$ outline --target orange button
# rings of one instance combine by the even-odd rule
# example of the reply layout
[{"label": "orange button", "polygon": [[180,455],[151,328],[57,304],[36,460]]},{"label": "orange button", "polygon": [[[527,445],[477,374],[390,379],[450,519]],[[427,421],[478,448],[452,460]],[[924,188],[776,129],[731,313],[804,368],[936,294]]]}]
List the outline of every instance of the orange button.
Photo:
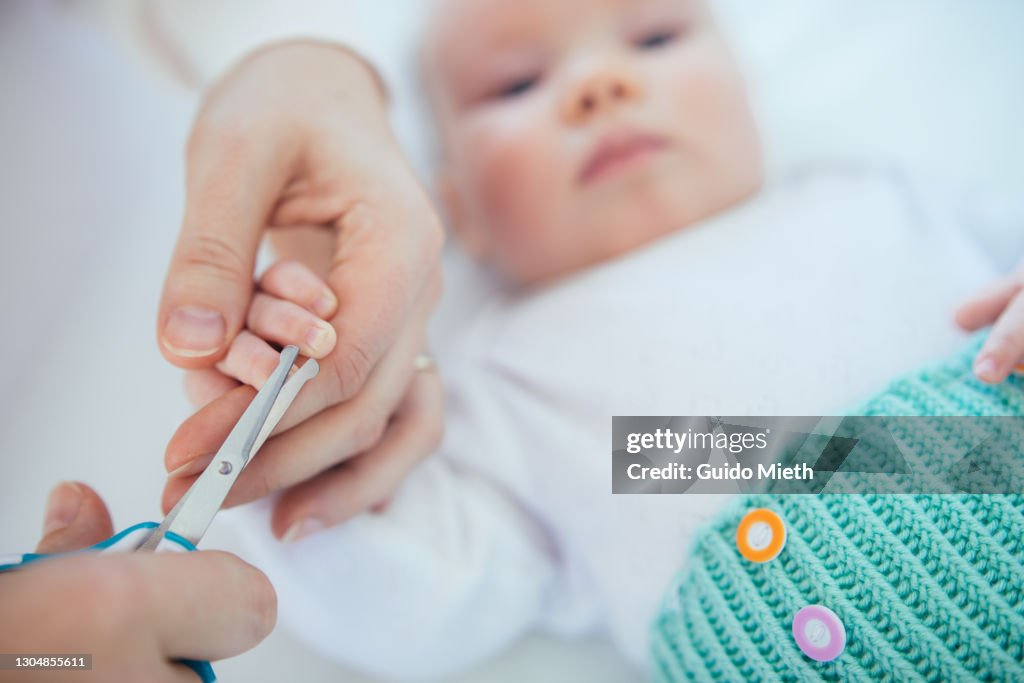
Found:
[{"label": "orange button", "polygon": [[760,563],[770,561],[778,556],[786,544],[786,528],[780,516],[768,508],[759,508],[751,511],[745,515],[738,526],[736,540],[737,547],[741,555],[751,562]]}]

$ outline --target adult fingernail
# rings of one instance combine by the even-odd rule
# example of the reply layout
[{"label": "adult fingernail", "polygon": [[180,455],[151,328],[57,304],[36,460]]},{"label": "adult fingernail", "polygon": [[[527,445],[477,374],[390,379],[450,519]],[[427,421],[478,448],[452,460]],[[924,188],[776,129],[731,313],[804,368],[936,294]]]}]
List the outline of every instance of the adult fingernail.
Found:
[{"label": "adult fingernail", "polygon": [[324,529],[326,526],[323,521],[316,518],[307,518],[296,522],[291,525],[282,538],[282,543],[293,543]]},{"label": "adult fingernail", "polygon": [[326,351],[328,345],[333,334],[333,329],[328,323],[316,323],[308,332],[306,338],[307,348],[314,354],[320,354]]},{"label": "adult fingernail", "polygon": [[83,500],[83,493],[80,487],[72,482],[61,482],[51,492],[47,500],[44,518],[43,533],[44,537],[54,532],[70,527],[78,516]]},{"label": "adult fingernail", "polygon": [[196,457],[168,473],[168,478],[179,478],[188,476],[202,472],[209,464],[213,457],[212,455]]},{"label": "adult fingernail", "polygon": [[223,316],[218,312],[204,308],[192,306],[186,306],[173,311],[169,317],[163,331],[162,342],[167,349],[176,355],[189,358],[197,358],[211,355],[220,350],[226,339],[226,326]]},{"label": "adult fingernail", "polygon": [[333,315],[338,304],[337,298],[330,290],[326,290],[324,294],[314,302],[313,308],[317,315],[325,319]]},{"label": "adult fingernail", "polygon": [[974,366],[974,372],[978,378],[985,382],[992,383],[998,382],[997,367],[995,361],[991,358],[985,357],[978,360]]}]

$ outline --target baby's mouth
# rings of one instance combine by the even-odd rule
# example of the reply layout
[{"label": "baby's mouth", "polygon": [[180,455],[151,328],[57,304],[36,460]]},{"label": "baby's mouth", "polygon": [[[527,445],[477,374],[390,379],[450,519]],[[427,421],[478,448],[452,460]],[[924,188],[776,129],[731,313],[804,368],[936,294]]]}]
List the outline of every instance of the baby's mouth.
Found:
[{"label": "baby's mouth", "polygon": [[587,184],[597,180],[642,164],[652,155],[666,148],[669,144],[666,139],[658,136],[632,131],[619,131],[602,138],[585,163],[578,177],[580,184]]}]

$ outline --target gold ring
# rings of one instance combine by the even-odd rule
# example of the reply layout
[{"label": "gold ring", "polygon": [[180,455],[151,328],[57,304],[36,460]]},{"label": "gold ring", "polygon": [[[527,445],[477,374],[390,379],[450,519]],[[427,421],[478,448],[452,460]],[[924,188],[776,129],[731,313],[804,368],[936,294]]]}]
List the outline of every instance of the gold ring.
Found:
[{"label": "gold ring", "polygon": [[436,371],[437,367],[436,359],[432,356],[425,354],[420,354],[414,358],[414,369],[418,372],[427,372]]}]

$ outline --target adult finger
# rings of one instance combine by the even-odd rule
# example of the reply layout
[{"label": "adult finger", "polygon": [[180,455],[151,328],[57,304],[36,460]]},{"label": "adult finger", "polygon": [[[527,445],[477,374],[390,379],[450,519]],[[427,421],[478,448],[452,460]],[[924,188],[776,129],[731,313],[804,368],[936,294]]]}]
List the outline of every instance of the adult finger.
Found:
[{"label": "adult finger", "polygon": [[170,264],[159,309],[158,335],[162,352],[169,361],[185,369],[209,366],[222,355],[243,324],[252,289],[252,277],[256,254],[266,220],[290,174],[293,160],[281,143],[281,132],[271,127],[242,123],[255,120],[251,112],[237,112],[214,105],[206,108],[198,118],[188,145],[186,172],[186,207],[181,233]]},{"label": "adult finger", "polygon": [[408,394],[381,441],[368,452],[347,461],[311,480],[289,489],[277,501],[272,519],[272,528],[275,535],[286,542],[293,542],[318,531],[338,524],[385,501],[392,495],[414,466],[435,451],[440,442],[443,429],[443,392],[436,373],[421,373],[415,378]]},{"label": "adult finger", "polygon": [[997,383],[1005,380],[1024,356],[1024,296],[1017,295],[1010,303],[994,325],[975,361],[974,370],[978,378],[988,383]]},{"label": "adult finger", "polygon": [[[239,654],[252,648],[270,633],[276,620],[276,593],[266,576],[256,568],[231,554],[218,551],[202,551],[193,553],[130,554],[125,556],[130,566],[121,569],[132,590],[127,591],[139,604],[141,622],[153,628],[162,650],[167,656],[214,660]],[[140,583],[129,584],[134,579]]]},{"label": "adult finger", "polygon": [[981,291],[959,306],[955,314],[955,323],[966,331],[973,331],[994,323],[1016,294],[1021,291],[1022,285],[1020,275],[1007,275],[993,282]]},{"label": "adult finger", "polygon": [[414,326],[401,338],[375,370],[368,384],[356,398],[325,410],[295,428],[284,431],[264,445],[259,454],[240,476],[225,502],[226,507],[243,504],[310,479],[355,455],[369,450],[381,439],[393,414],[407,392],[415,373],[415,357],[423,345],[422,334]]},{"label": "adult finger", "polygon": [[[165,452],[165,467],[171,478],[189,477],[202,471],[222,444],[257,393],[251,386],[243,385],[230,390],[183,422],[172,437]],[[172,506],[166,506],[166,496],[164,512]]]},{"label": "adult finger", "polygon": [[239,386],[239,382],[215,369],[202,369],[185,372],[184,385],[186,396],[193,408],[199,410],[229,391]]},{"label": "adult finger", "polygon": [[[423,330],[440,290],[439,275],[431,288],[423,293],[413,317],[407,321],[405,329],[381,363],[375,368],[372,379],[357,398],[329,409],[330,377],[323,372],[305,386],[275,431],[278,435],[267,442],[256,459],[244,471],[229,497],[228,504],[238,504],[259,498],[273,490],[302,481],[354,454],[372,446],[381,435],[388,419],[407,391],[414,371],[414,359],[423,347]],[[249,390],[231,391],[185,421],[172,438],[165,453],[165,465],[172,478],[192,477],[202,471],[254,394]],[[261,386],[277,364],[279,356],[266,343],[244,330],[234,342],[227,358],[218,365],[224,372],[253,386]],[[180,496],[187,486],[180,481],[170,481],[164,493],[164,505]],[[291,428],[304,420],[303,429],[290,432]]]},{"label": "adult finger", "polygon": [[[267,441],[239,477],[224,503],[225,508],[247,503],[311,478],[342,461],[370,448],[380,440],[391,414],[400,402],[414,371],[414,353],[413,349],[395,348],[378,367],[370,383],[357,398],[325,410],[292,429],[280,433]],[[214,454],[255,394],[248,384],[228,393],[185,421],[171,439],[165,455],[165,466],[170,474],[161,499],[164,512],[171,508],[212,460]],[[420,348],[420,341],[412,348]]]},{"label": "adult finger", "polygon": [[[381,434],[379,429],[401,401],[410,383],[414,367],[412,362],[424,347],[425,328],[441,294],[441,272],[439,267],[435,267],[419,296],[414,308],[406,317],[403,328],[381,361],[376,364],[362,392],[367,395],[359,397],[362,417],[354,424],[361,425],[358,431]],[[284,432],[331,406],[337,405],[339,383],[336,362],[340,348],[336,345],[334,352],[320,362],[321,372],[299,395],[279,425],[278,433]],[[273,368],[269,367],[261,383]]]},{"label": "adult finger", "polygon": [[[443,232],[426,197],[415,183],[390,188],[389,196],[357,204],[344,213],[338,222],[337,244],[327,281],[339,299],[339,311],[331,321],[338,336],[335,350],[321,364],[327,376],[331,378],[329,403],[335,404],[355,396],[367,380],[373,369],[389,348],[425,292],[440,288],[435,283],[436,266],[443,240]],[[410,203],[395,201],[394,197],[406,196],[411,193],[417,200]]]},{"label": "adult finger", "polygon": [[43,537],[36,548],[38,553],[56,553],[76,550],[93,545],[113,535],[112,521],[106,506],[97,493],[87,485],[76,482],[61,482],[51,491],[47,501],[43,529]]}]

